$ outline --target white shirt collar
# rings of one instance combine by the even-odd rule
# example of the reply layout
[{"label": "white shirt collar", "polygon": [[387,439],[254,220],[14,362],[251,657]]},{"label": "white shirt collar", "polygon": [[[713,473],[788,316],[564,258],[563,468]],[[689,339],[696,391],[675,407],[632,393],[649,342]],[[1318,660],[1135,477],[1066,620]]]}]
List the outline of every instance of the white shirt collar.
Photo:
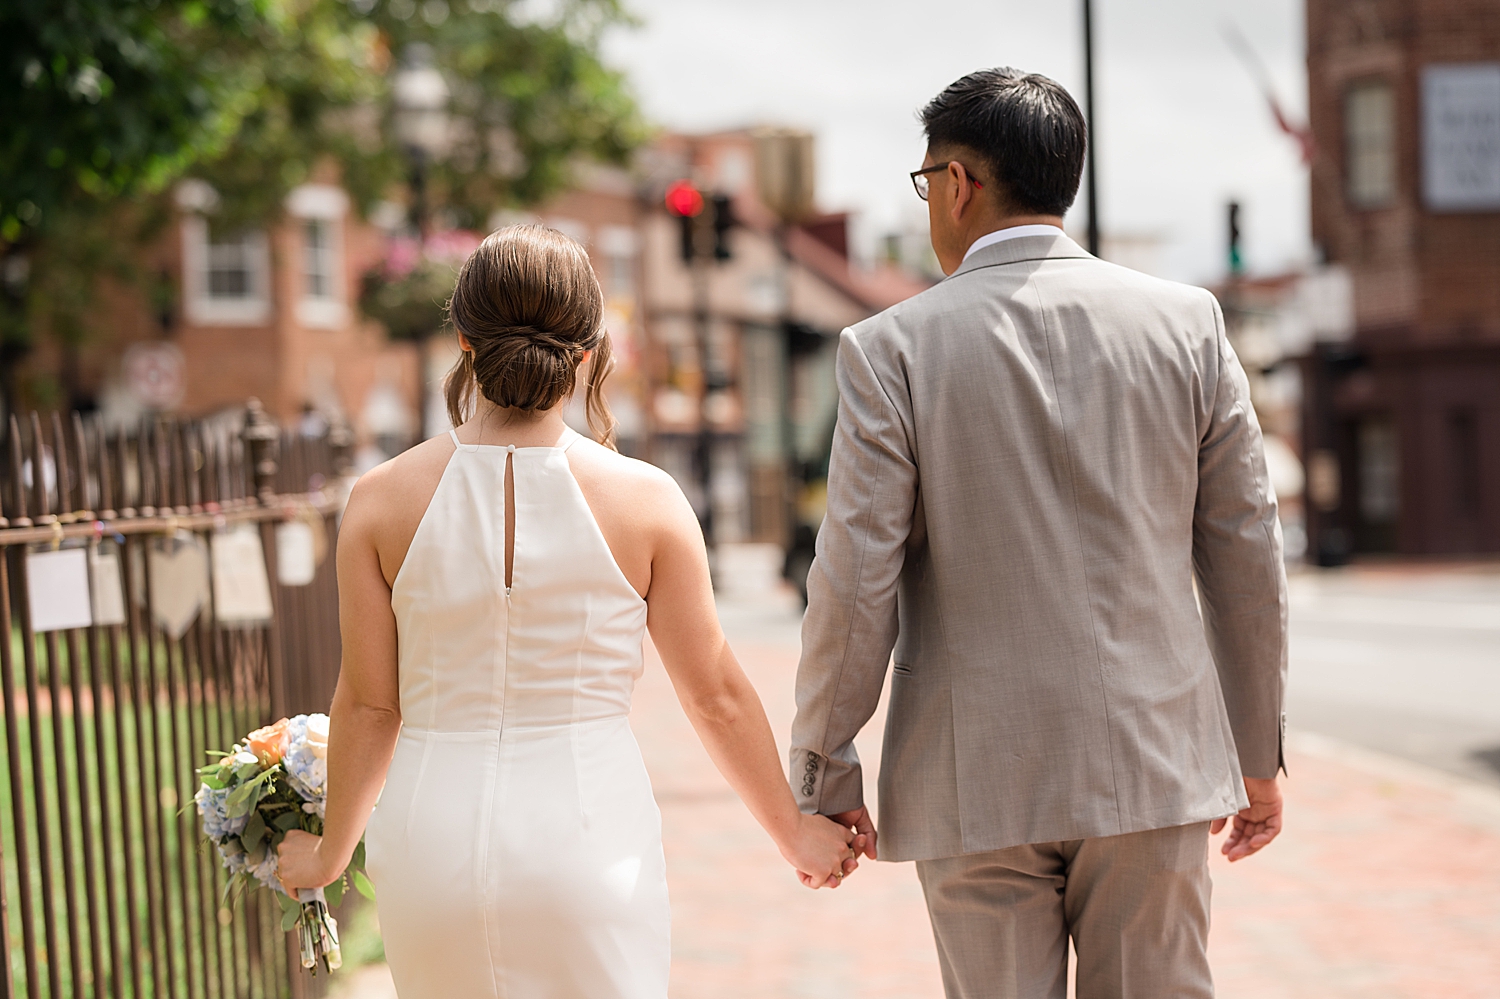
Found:
[{"label": "white shirt collar", "polygon": [[965,253],[963,260],[965,261],[978,250],[1011,239],[1037,235],[1057,236],[1064,233],[1060,227],[1048,224],[1027,224],[1000,229],[981,236],[974,241]]}]

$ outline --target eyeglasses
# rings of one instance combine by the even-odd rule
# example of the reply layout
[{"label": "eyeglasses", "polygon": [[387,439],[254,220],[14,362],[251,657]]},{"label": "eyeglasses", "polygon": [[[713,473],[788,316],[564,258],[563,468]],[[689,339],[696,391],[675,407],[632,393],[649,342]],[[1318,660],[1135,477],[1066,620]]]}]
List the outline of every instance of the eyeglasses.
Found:
[{"label": "eyeglasses", "polygon": [[[928,200],[930,189],[928,174],[947,169],[951,161],[910,172],[910,176],[917,195],[924,202]],[[965,167],[971,181],[976,189],[983,189],[983,184]]]}]

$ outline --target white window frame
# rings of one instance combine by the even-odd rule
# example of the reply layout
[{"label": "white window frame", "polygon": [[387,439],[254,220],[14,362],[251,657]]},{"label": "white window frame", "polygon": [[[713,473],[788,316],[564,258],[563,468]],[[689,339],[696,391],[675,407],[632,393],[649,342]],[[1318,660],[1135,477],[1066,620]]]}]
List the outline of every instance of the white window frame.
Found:
[{"label": "white window frame", "polygon": [[1398,127],[1395,89],[1391,81],[1379,77],[1354,81],[1345,92],[1343,109],[1345,145],[1345,189],[1350,204],[1359,209],[1376,209],[1389,206],[1396,200],[1399,188]]},{"label": "white window frame", "polygon": [[240,297],[216,297],[210,294],[209,282],[210,260],[210,241],[208,219],[197,213],[184,216],[181,224],[184,270],[184,301],[186,317],[191,324],[209,326],[260,326],[269,322],[271,315],[270,280],[271,272],[269,246],[265,231],[251,229],[244,234],[251,294]]},{"label": "white window frame", "polygon": [[[297,221],[298,264],[295,308],[297,321],[305,327],[329,329],[343,327],[349,320],[348,292],[345,270],[343,229],[349,206],[348,195],[338,186],[323,184],[304,184],[292,190],[285,201],[288,214]],[[327,262],[329,285],[327,295],[311,295],[308,289],[308,251],[306,221],[325,222],[328,244],[324,250]]]},{"label": "white window frame", "polygon": [[634,301],[639,295],[638,261],[639,239],[636,230],[628,226],[611,225],[600,228],[598,236],[597,252],[605,266],[604,283],[605,298],[609,300]]}]

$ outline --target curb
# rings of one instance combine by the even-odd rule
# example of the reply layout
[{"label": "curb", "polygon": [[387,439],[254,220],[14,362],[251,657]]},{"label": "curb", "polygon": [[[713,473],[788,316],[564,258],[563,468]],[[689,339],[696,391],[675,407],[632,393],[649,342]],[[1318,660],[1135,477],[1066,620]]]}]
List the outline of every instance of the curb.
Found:
[{"label": "curb", "polygon": [[[1500,834],[1500,788],[1485,782],[1460,776],[1318,733],[1288,731],[1287,747],[1294,752],[1343,765],[1382,780],[1403,782],[1451,796],[1460,807],[1459,818],[1490,832]],[[1288,775],[1287,781],[1296,779]]]}]

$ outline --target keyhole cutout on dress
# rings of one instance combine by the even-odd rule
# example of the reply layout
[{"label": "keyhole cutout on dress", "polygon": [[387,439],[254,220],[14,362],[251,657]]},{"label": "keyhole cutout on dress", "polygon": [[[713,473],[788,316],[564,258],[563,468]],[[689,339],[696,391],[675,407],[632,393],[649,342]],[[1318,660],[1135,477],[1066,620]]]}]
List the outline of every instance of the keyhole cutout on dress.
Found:
[{"label": "keyhole cutout on dress", "polygon": [[507,451],[504,478],[504,581],[507,594],[510,593],[513,583],[513,569],[516,521],[515,508],[514,449]]}]

